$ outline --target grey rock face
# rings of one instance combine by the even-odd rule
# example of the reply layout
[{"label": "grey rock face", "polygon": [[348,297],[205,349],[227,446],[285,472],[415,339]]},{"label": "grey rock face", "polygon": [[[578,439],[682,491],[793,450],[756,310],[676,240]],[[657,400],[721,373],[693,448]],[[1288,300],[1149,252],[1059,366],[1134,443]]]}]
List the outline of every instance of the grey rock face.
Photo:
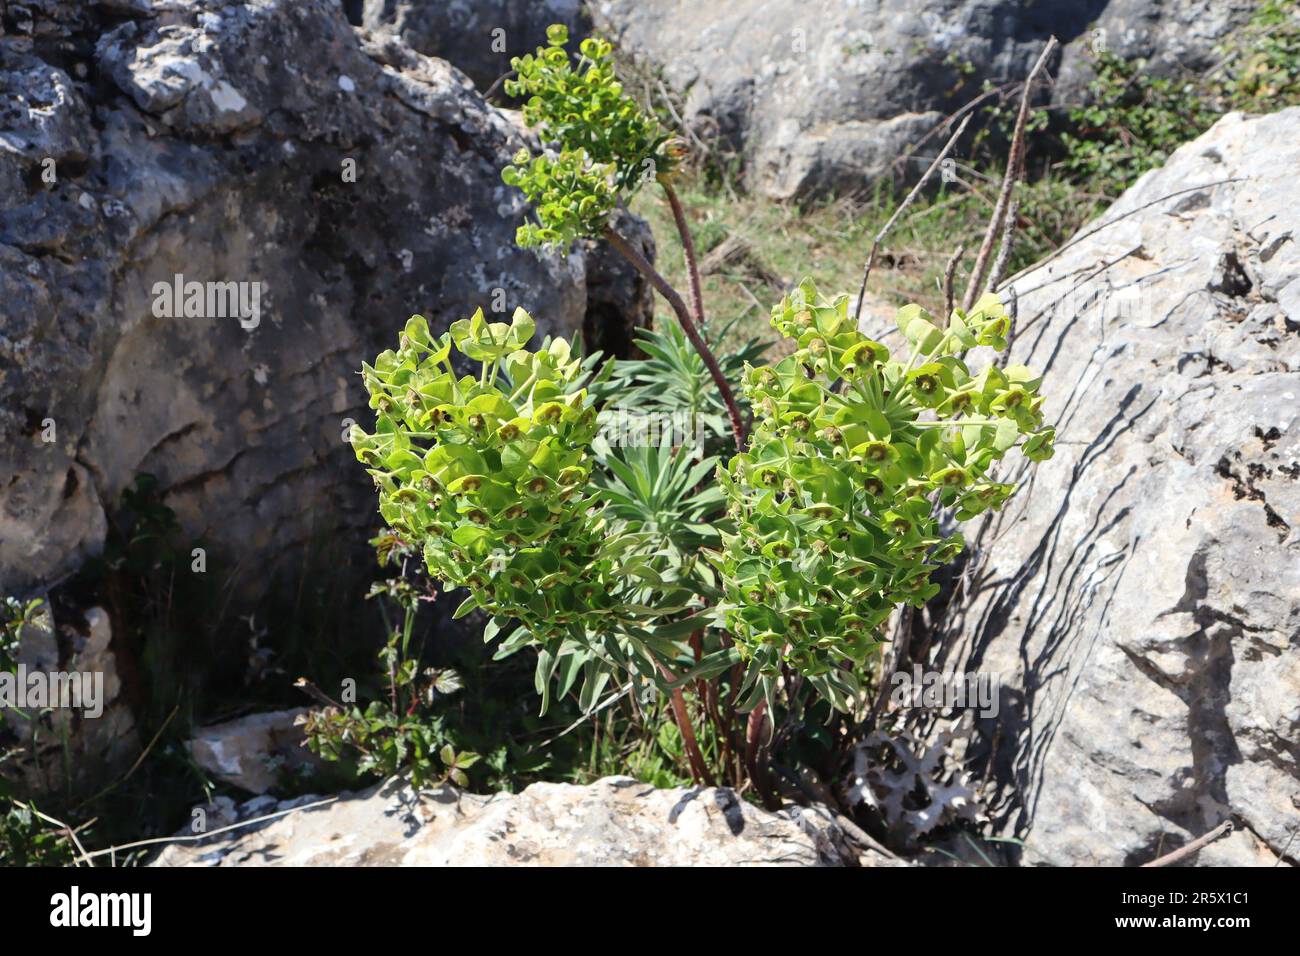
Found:
[{"label": "grey rock face", "polygon": [[[621,320],[632,323],[646,306],[645,288],[619,278],[600,249],[542,258],[514,247],[513,234],[526,213],[521,196],[500,182],[499,169],[522,141],[509,119],[484,103],[465,76],[444,62],[416,54],[394,37],[358,34],[331,0],[277,0],[242,6],[207,0],[88,4],[51,1],[8,6],[0,39],[0,485],[0,592],[48,586],[102,546],[106,511],[139,472],[156,473],[185,530],[244,562],[251,590],[272,579],[277,560],[326,530],[360,531],[375,524],[373,492],[343,439],[347,422],[368,416],[356,370],[394,340],[405,317],[418,310],[441,326],[478,308],[529,308],[543,333],[572,333],[588,320],[587,259],[601,278],[591,306],[606,318],[619,312],[623,292],[633,295]],[[177,278],[205,286],[194,308],[164,292]]]},{"label": "grey rock face", "polygon": [[[298,810],[268,822],[199,842],[169,846],[154,860],[154,866],[503,866],[673,866],[836,865],[842,861],[834,846],[843,839],[822,815],[796,806],[771,814],[721,788],[659,790],[628,777],[609,777],[588,786],[537,783],[516,794],[475,795],[446,786],[418,793],[398,778],[320,807]],[[278,804],[268,798],[214,807],[208,817],[209,829],[316,802],[306,797]],[[863,865],[888,865],[889,860],[869,854]]]},{"label": "grey rock face", "polygon": [[684,95],[685,121],[715,134],[743,159],[748,187],[775,198],[801,198],[852,191],[895,169],[895,161],[946,114],[977,95],[985,79],[999,84],[1023,78],[1052,32],[1065,41],[1079,35],[1103,4],[1050,0],[1031,9],[1011,0],[871,0],[865,3],[830,0],[796,3],[785,0],[723,0],[709,5],[677,0],[598,0],[590,5],[596,30],[610,36],[635,59],[661,71],[667,84]]},{"label": "grey rock face", "polygon": [[1300,361],[1300,109],[1258,118],[1232,114],[1142,179],[1057,257],[1014,281],[1020,316],[1011,359],[1044,371],[1047,420],[1059,423],[1056,458],[1037,467],[1005,511],[967,533],[974,548],[961,593],[942,621],[950,668],[1001,675],[1001,716],[982,725],[985,742],[998,738],[994,802],[1006,831],[1027,841],[1026,862],[1134,865],[1174,849],[1231,817],[1239,829],[1199,853],[1199,864],[1257,864],[1300,860],[1294,837],[1300,818]]},{"label": "grey rock face", "polygon": [[[1051,30],[1082,31],[1089,19],[1071,2],[1053,0],[1045,10],[1027,17],[1012,0],[927,0],[876,0],[865,4],[840,0],[732,0],[703,4],[689,0],[560,0],[526,4],[508,0],[479,3],[443,3],[432,0],[366,0],[365,24],[400,36],[421,52],[447,57],[485,87],[509,69],[510,57],[530,52],[544,41],[546,24],[563,21],[577,37],[591,29],[614,40],[626,55],[684,96],[684,120],[706,138],[717,137],[726,149],[742,156],[748,185],[774,198],[800,198],[851,191],[890,171],[906,147],[926,134],[944,114],[977,93],[983,78],[1007,81],[1024,75]],[[504,31],[499,53],[490,52],[495,29]],[[975,72],[962,74],[968,62]]]},{"label": "grey rock face", "polygon": [[558,23],[568,26],[574,42],[585,34],[589,23],[581,0],[364,0],[360,19],[365,28],[393,33],[413,48],[428,55],[447,59],[469,76],[481,90],[488,90],[497,79],[509,72],[511,58],[532,52],[546,43],[546,26]]},{"label": "grey rock face", "polygon": [[1062,102],[1072,102],[1080,93],[1091,73],[1088,63],[1089,50],[1104,49],[1127,60],[1142,58],[1148,61],[1148,70],[1168,75],[1205,70],[1219,62],[1214,50],[1234,28],[1246,23],[1259,4],[1254,0],[1175,0],[1161,3],[1150,0],[1109,0],[1098,12],[1087,33],[1064,49],[1055,97]]},{"label": "grey rock face", "polygon": [[1050,34],[1064,44],[1050,65],[1059,76],[1053,97],[1059,103],[1077,102],[1090,76],[1089,51],[1103,48],[1126,58],[1147,57],[1150,69],[1161,73],[1207,69],[1215,60],[1215,48],[1232,29],[1248,21],[1255,0],[1050,0],[1029,4],[1013,0],[765,0],[585,0],[442,2],[438,0],[365,0],[364,23],[399,36],[419,51],[449,59],[485,89],[508,70],[511,57],[530,52],[543,42],[548,23],[565,23],[576,38],[593,30],[614,40],[626,55],[682,96],[684,122],[740,158],[748,187],[777,199],[804,199],[856,192],[884,174],[912,178],[921,172],[898,160],[945,116],[979,94],[985,81],[1000,84],[1022,81]]}]

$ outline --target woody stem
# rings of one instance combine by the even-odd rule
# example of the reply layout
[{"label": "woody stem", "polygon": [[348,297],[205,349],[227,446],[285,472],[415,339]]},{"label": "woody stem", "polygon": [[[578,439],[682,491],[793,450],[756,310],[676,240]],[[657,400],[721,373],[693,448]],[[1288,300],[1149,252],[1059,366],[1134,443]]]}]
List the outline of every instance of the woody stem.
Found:
[{"label": "woody stem", "polygon": [[669,182],[660,179],[660,184],[668,200],[683,249],[688,278],[688,290],[691,300],[690,304],[696,322],[701,330],[705,327],[706,321],[704,316],[700,274],[697,256],[693,240],[682,205],[675,191]]},{"label": "woody stem", "polygon": [[634,248],[611,228],[607,227],[604,236],[611,246],[630,262],[665,299],[673,309],[685,334],[702,359],[725,404],[732,427],[734,440],[738,451],[743,451],[746,431],[736,400],[716,358],[702,337],[683,299],[667,280]]},{"label": "woody stem", "polygon": [[[701,751],[686,706],[682,690],[678,687],[670,691],[670,699],[675,718],[682,736],[684,746],[693,775],[697,781],[706,786],[714,785]],[[659,667],[664,677],[671,682],[677,679],[670,669],[660,662]]]}]

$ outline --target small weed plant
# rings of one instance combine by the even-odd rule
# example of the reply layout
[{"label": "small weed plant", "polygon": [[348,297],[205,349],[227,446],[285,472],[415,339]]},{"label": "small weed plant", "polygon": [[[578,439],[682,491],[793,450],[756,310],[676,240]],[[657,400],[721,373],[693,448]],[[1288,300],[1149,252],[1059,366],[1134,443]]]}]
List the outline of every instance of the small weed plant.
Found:
[{"label": "small weed plant", "polygon": [[[389,637],[378,655],[387,693],[364,704],[334,701],[303,678],[297,683],[324,704],[299,718],[308,749],[326,761],[350,764],[359,774],[388,776],[405,771],[417,788],[449,781],[463,787],[470,783],[466,771],[480,760],[478,754],[458,749],[438,709],[443,702],[462,688],[461,676],[453,669],[421,667],[419,649],[411,646],[419,605],[437,596],[431,586],[420,587],[403,573],[373,584],[367,597],[378,600],[386,623],[390,624]],[[391,535],[381,535],[372,541],[383,567],[410,557],[410,550]],[[401,625],[394,628],[390,608],[401,612]]]}]

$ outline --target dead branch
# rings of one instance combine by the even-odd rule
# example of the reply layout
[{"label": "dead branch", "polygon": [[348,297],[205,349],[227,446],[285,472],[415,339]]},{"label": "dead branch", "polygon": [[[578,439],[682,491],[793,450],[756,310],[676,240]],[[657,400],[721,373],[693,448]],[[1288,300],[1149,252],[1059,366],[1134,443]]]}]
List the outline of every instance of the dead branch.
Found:
[{"label": "dead branch", "polygon": [[959,245],[947,262],[944,275],[943,288],[945,299],[944,325],[950,321],[954,305],[954,278],[957,267],[966,247],[964,243]]},{"label": "dead branch", "polygon": [[998,254],[985,287],[985,292],[992,292],[1004,275],[1011,256],[1017,222],[1019,216],[1020,200],[1017,195],[1012,200],[1005,222]]},{"label": "dead branch", "polygon": [[880,244],[903,213],[914,200],[928,180],[960,139],[973,117],[973,113],[967,115],[929,167],[890,218],[875,236],[865,264],[854,319],[855,325],[859,322],[869,276],[875,260]]},{"label": "dead branch", "polygon": [[1176,863],[1191,856],[1208,844],[1233,830],[1233,825],[1230,820],[1226,820],[1210,831],[1182,847],[1142,865],[1144,867],[1162,867]]},{"label": "dead branch", "polygon": [[1014,186],[1021,175],[1024,149],[1024,131],[1030,110],[1030,103],[1036,78],[1058,43],[1054,36],[1049,38],[1042,52],[1028,75],[1022,91],[1020,107],[1014,129],[1002,185],[994,211],[974,263],[962,305],[964,311],[970,310],[984,282],[995,241],[1002,230],[1010,204]]},{"label": "dead branch", "polygon": [[1008,285],[1032,271],[1037,270],[1058,257],[1068,249],[1101,231],[1114,225],[1120,221],[1167,200],[1188,193],[1232,183],[1243,181],[1244,177],[1232,177],[1184,188],[1164,195],[1114,217],[1105,220],[1094,227],[1078,234],[1045,257],[1032,265],[1027,267],[1004,281],[1001,286]]}]

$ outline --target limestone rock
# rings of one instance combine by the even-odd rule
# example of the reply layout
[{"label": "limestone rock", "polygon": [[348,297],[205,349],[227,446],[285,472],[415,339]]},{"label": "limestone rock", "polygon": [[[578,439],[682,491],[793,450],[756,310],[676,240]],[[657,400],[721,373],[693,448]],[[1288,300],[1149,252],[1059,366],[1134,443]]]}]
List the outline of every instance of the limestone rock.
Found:
[{"label": "limestone rock", "polygon": [[667,85],[683,96],[683,118],[705,138],[716,137],[719,147],[742,158],[746,187],[777,199],[804,199],[855,192],[882,175],[917,176],[925,163],[901,164],[904,153],[946,115],[978,94],[985,80],[999,84],[1023,78],[1052,32],[1066,40],[1083,32],[1094,13],[1073,0],[1035,4],[1032,13],[1013,0],[874,0],[865,4],[838,0],[725,0],[707,5],[681,0],[599,0],[590,4],[595,30],[614,39],[628,56],[662,75]]},{"label": "limestone rock", "polygon": [[369,28],[392,32],[423,52],[448,58],[485,89],[509,69],[509,60],[542,44],[547,23],[564,22],[576,38],[592,30],[609,37],[649,75],[658,76],[683,99],[684,119],[703,137],[741,158],[747,186],[775,198],[806,198],[855,192],[882,175],[917,176],[924,163],[901,164],[900,157],[946,115],[979,94],[985,81],[1000,85],[1022,80],[1050,34],[1063,41],[1057,103],[1076,102],[1089,76],[1088,52],[1100,46],[1127,58],[1146,57],[1158,72],[1203,69],[1214,63],[1216,45],[1254,10],[1254,0],[1044,0],[1031,4],[1010,0],[724,0],[707,4],[691,0],[477,0],[473,3],[446,3],[441,0],[365,0],[363,21]]},{"label": "limestone rock", "polygon": [[[391,347],[405,318],[419,310],[438,328],[481,307],[534,312],[541,333],[572,333],[597,320],[636,322],[648,304],[645,289],[622,280],[599,248],[541,257],[514,247],[513,234],[527,212],[521,196],[500,182],[499,169],[522,143],[510,120],[484,102],[465,76],[445,62],[418,55],[393,36],[357,33],[334,0],[272,0],[246,5],[204,0],[79,3],[44,0],[8,6],[0,51],[0,476],[0,593],[47,589],[103,547],[107,512],[139,473],[155,474],[186,535],[211,545],[244,569],[243,594],[251,599],[284,567],[299,567],[301,547],[329,532],[360,543],[376,523],[373,490],[343,439],[349,422],[370,418],[356,372],[381,349]],[[207,290],[200,316],[159,291],[178,276]],[[258,314],[244,322],[226,306],[227,281]],[[588,262],[600,279],[589,301]],[[636,288],[625,315],[618,297]]]},{"label": "limestone rock", "polygon": [[1074,102],[1091,75],[1087,57],[1093,50],[1104,50],[1127,60],[1146,59],[1148,71],[1166,75],[1183,75],[1205,71],[1219,62],[1216,49],[1234,29],[1247,22],[1259,5],[1257,0],[1107,0],[1095,14],[1095,18],[1088,30],[1064,49],[1056,90],[1057,102]]},{"label": "limestone rock", "polygon": [[1010,360],[1043,370],[1046,419],[1060,429],[1056,457],[1036,467],[1004,512],[967,531],[971,552],[963,591],[939,623],[951,667],[1002,676],[1001,716],[982,725],[985,743],[999,736],[994,797],[1005,830],[1027,841],[1026,862],[1133,865],[1174,849],[1232,816],[1239,829],[1199,853],[1199,864],[1299,861],[1300,775],[1295,742],[1300,738],[1300,245],[1300,108],[1260,118],[1231,114],[1144,177],[1058,255],[1013,282],[1020,317]]},{"label": "limestone rock", "polygon": [[[816,813],[796,806],[771,814],[739,798],[730,790],[709,788],[660,790],[627,777],[608,777],[588,786],[537,783],[518,794],[474,795],[446,786],[418,794],[398,777],[317,808],[300,810],[255,826],[194,843],[171,845],[155,859],[155,866],[257,866],[262,865],[397,866],[675,866],[834,865],[841,862],[831,824]],[[320,798],[305,797],[275,805],[265,798],[208,817],[209,828],[314,802]],[[890,861],[869,855],[862,865],[883,865]]]},{"label": "limestone rock", "polygon": [[308,712],[306,707],[278,711],[257,713],[199,729],[187,745],[197,765],[223,781],[259,795],[275,789],[285,776],[319,765],[319,761],[302,746],[303,735],[295,720]]}]

